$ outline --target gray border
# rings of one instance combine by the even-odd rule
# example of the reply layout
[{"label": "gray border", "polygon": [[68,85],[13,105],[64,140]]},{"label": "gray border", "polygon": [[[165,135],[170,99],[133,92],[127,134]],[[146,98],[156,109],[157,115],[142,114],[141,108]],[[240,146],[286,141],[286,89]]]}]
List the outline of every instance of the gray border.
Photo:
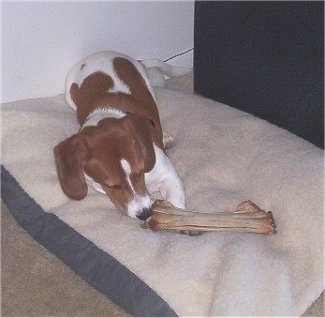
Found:
[{"label": "gray border", "polygon": [[36,241],[42,245],[62,261],[87,282],[109,298],[133,316],[148,316],[153,317],[172,316],[178,316],[161,297],[134,274],[110,255],[100,249],[94,244],[61,220],[55,215],[51,213],[47,213],[25,192],[14,177],[1,164],[1,197],[15,218],[19,225],[27,231]]}]

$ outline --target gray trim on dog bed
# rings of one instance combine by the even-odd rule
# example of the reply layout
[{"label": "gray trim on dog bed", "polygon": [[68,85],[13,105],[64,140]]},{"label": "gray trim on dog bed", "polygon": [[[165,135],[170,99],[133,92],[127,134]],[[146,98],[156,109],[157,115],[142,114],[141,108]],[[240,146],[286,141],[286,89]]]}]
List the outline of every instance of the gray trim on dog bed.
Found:
[{"label": "gray trim on dog bed", "polygon": [[118,305],[134,316],[178,316],[162,298],[161,298],[148,286],[134,274],[114,258],[100,249],[94,244],[65,223],[52,213],[46,213],[21,187],[13,176],[1,165],[1,196],[18,223],[23,228],[38,242],[55,255],[87,282],[108,297]]}]

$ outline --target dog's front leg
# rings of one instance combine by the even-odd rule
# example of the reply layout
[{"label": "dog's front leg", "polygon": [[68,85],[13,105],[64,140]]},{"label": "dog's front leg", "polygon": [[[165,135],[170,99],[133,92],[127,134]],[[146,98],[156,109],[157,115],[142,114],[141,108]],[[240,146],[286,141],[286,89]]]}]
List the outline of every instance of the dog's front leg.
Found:
[{"label": "dog's front leg", "polygon": [[164,149],[167,149],[173,147],[175,143],[174,138],[169,134],[163,131],[163,141]]},{"label": "dog's front leg", "polygon": [[185,197],[183,184],[177,173],[175,168],[170,160],[166,154],[161,149],[154,145],[156,161],[154,168],[150,172],[145,174],[145,181],[150,194],[158,190],[164,199],[164,200],[169,202],[176,207],[181,208],[185,208]]},{"label": "dog's front leg", "polygon": [[174,168],[173,171],[169,171],[165,178],[161,184],[160,188],[160,192],[165,201],[167,201],[173,205],[178,208],[185,208],[185,196],[183,184],[176,172]]}]

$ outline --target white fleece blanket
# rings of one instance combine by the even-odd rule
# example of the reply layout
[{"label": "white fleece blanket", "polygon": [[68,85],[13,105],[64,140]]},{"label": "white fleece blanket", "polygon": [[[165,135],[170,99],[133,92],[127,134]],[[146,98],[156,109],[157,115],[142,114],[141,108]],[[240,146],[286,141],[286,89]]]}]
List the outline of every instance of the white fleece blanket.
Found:
[{"label": "white fleece blanket", "polygon": [[35,199],[45,211],[52,212],[127,267],[153,289],[180,315],[244,315],[249,316],[258,315],[277,316],[301,315],[320,294],[324,288],[323,275],[323,151],[309,143],[264,121],[225,105],[200,97],[159,88],[156,93],[164,130],[174,136],[176,145],[169,150],[169,155],[184,182],[188,208],[211,211],[234,210],[240,202],[250,199],[263,209],[272,211],[277,225],[277,234],[268,236],[253,234],[223,233],[208,233],[195,237],[166,232],[154,232],[142,229],[137,221],[121,215],[104,195],[89,189],[89,195],[82,201],[70,201],[61,191],[56,174],[52,150],[55,145],[78,130],[74,111],[68,107],[62,96],[19,101],[2,105],[2,162],[29,195]]}]

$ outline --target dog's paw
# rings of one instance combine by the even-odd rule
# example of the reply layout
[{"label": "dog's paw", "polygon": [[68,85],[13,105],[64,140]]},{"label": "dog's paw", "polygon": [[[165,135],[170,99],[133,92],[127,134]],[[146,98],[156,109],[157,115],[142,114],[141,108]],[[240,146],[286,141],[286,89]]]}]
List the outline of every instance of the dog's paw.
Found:
[{"label": "dog's paw", "polygon": [[163,132],[163,140],[164,148],[167,149],[173,147],[175,144],[174,138],[172,136],[165,132]]}]

